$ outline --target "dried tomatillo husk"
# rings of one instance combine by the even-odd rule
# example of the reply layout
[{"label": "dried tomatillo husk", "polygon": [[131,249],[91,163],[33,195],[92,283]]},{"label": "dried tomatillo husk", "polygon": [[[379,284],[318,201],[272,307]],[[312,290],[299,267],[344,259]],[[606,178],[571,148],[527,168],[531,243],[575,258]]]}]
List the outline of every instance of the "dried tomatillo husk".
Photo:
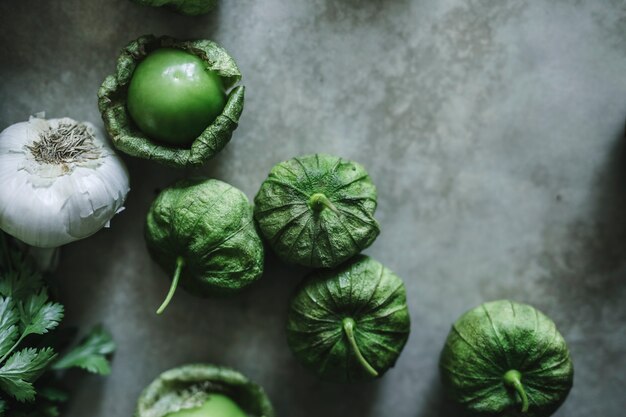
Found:
[{"label": "dried tomatillo husk", "polygon": [[298,360],[322,379],[337,382],[347,382],[372,379],[380,376],[395,364],[408,338],[410,330],[410,320],[404,284],[400,278],[376,260],[360,255],[337,268],[314,272],[301,284],[291,302],[288,317],[287,332],[289,346]]},{"label": "dried tomatillo husk", "polygon": [[368,174],[360,164],[334,156],[315,154],[287,160],[274,166],[255,198],[255,218],[263,235],[277,255],[287,262],[313,267],[334,267],[347,260],[372,244],[380,232],[379,225],[373,216],[377,205],[376,189]]},{"label": "dried tomatillo husk", "polygon": [[[222,150],[230,140],[242,114],[244,101],[244,86],[233,87],[241,80],[241,74],[235,62],[225,50],[212,41],[202,40],[180,41],[170,37],[162,36],[145,35],[129,43],[122,51],[118,59],[116,73],[106,77],[98,93],[98,104],[106,129],[116,148],[130,155],[159,162],[174,167],[199,166]],[[230,90],[225,107],[222,112],[192,143],[190,147],[172,147],[164,145],[150,138],[135,125],[127,109],[127,91],[135,69],[142,59],[159,48],[170,48],[179,49],[196,55],[206,63],[208,69],[215,72],[220,76],[225,90]]]},{"label": "dried tomatillo husk", "polygon": [[236,293],[262,276],[264,255],[262,242],[256,231],[252,215],[252,208],[245,194],[229,184],[214,179],[184,179],[163,190],[152,204],[147,216],[145,236],[149,251],[154,260],[173,277],[171,289],[159,312],[163,311],[179,284],[193,294],[203,296]]},{"label": "dried tomatillo husk", "polygon": [[483,304],[461,316],[453,326],[449,334],[440,359],[440,370],[444,386],[452,399],[466,409],[472,416],[547,417],[553,414],[566,398],[573,383],[573,366],[566,343],[552,320],[531,306],[506,300],[501,300]]},{"label": "dried tomatillo husk", "polygon": [[262,388],[249,380],[242,374],[232,369],[205,364],[193,364],[172,369],[163,373],[145,389],[139,398],[134,417],[164,417],[177,412],[201,407],[212,394],[222,394],[232,400],[251,417],[274,417],[275,415],[271,402]]}]

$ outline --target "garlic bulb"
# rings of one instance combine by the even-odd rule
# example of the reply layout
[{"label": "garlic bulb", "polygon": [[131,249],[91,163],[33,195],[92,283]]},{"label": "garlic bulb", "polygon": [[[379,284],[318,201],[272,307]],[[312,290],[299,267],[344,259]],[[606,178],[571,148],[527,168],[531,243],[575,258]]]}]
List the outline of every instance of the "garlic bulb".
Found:
[{"label": "garlic bulb", "polygon": [[128,173],[123,163],[108,144],[102,131],[89,122],[78,122],[69,118],[49,119],[31,117],[29,121],[12,125],[0,133],[0,229],[32,246],[48,248],[55,247],[90,236],[108,224],[111,218],[122,209],[129,187]]}]

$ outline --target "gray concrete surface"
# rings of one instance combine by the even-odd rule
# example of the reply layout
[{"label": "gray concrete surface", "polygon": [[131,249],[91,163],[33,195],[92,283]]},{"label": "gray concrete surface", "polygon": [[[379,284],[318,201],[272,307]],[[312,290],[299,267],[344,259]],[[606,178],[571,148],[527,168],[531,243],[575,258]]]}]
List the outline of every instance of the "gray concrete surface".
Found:
[{"label": "gray concrete surface", "polygon": [[100,122],[95,94],[104,76],[113,71],[118,50],[128,41],[143,33],[212,38],[226,47],[240,64],[248,91],[242,123],[229,147],[201,172],[236,185],[252,198],[272,164],[295,155],[320,151],[338,154],[364,163],[380,190],[378,217],[384,232],[367,252],[405,278],[413,322],[411,338],[395,369],[375,383],[346,387],[318,382],[294,361],[285,342],[284,324],[288,297],[305,270],[283,266],[270,255],[264,280],[233,300],[202,300],[180,292],[163,318],[153,314],[168,288],[168,279],[148,257],[142,239],[143,218],[156,190],[186,173],[126,157],[133,185],[125,212],[114,219],[111,229],[65,248],[58,277],[70,322],[85,326],[102,321],[114,334],[119,346],[110,378],[81,377],[65,417],[130,417],[139,391],[161,371],[186,362],[206,361],[236,367],[267,388],[281,417],[428,417],[457,415],[444,398],[438,381],[437,358],[451,323],[464,311],[486,300],[507,297],[537,306],[554,319],[570,345],[576,369],[575,387],[557,417],[623,417],[626,403],[626,146],[623,139],[626,114],[626,6],[622,0],[223,0],[217,13],[195,19],[140,7],[125,0],[1,1],[0,6],[0,128],[25,119],[34,111]]}]

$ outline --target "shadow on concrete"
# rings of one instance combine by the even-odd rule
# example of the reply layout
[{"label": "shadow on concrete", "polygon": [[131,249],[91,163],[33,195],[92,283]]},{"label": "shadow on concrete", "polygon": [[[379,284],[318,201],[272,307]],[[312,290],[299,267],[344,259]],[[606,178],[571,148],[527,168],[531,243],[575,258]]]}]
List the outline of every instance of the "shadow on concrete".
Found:
[{"label": "shadow on concrete", "polygon": [[546,238],[541,264],[548,271],[543,281],[547,291],[566,306],[561,310],[570,312],[575,315],[579,314],[581,306],[589,308],[589,313],[599,318],[603,309],[608,305],[622,303],[615,297],[619,294],[618,289],[626,285],[626,142],[624,129],[615,134],[615,140],[604,166],[595,176],[591,197],[593,206],[588,217],[579,219],[567,225],[565,232],[565,240],[570,244],[560,251],[555,252],[550,244],[551,240]]},{"label": "shadow on concrete", "polygon": [[429,386],[430,388],[424,397],[417,399],[423,405],[421,410],[417,413],[415,417],[449,417],[453,416],[458,417],[465,417],[468,415],[462,409],[451,401],[445,394],[437,372],[435,379],[434,377]]},{"label": "shadow on concrete", "polygon": [[290,413],[303,417],[317,417],[321,416],[328,417],[365,416],[377,417],[373,412],[372,407],[376,402],[380,381],[349,384],[336,384],[319,381],[310,373],[297,364],[294,359],[287,365],[288,371],[283,375],[285,384],[282,396],[289,397],[290,405],[283,408],[292,412]]}]

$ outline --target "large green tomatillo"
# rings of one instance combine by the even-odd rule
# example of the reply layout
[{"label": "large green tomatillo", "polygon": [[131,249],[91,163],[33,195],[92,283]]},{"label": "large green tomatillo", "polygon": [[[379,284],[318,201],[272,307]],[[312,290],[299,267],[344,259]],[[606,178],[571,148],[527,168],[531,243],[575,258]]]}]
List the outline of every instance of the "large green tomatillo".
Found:
[{"label": "large green tomatillo", "polygon": [[162,48],[154,51],[141,62],[135,70],[128,89],[127,107],[133,120],[143,132],[152,138],[170,145],[186,147],[209,126],[222,111],[226,102],[226,98],[219,75],[215,72],[207,69],[203,61],[193,54],[173,48]]},{"label": "large green tomatillo", "polygon": [[287,327],[287,341],[294,355],[303,365],[324,380],[336,382],[349,382],[373,379],[381,376],[395,364],[407,341],[410,330],[410,318],[406,298],[406,292],[402,279],[375,260],[366,256],[359,255],[334,269],[322,269],[315,271],[302,282],[290,303]]},{"label": "large green tomatillo", "polygon": [[464,408],[470,416],[491,417],[547,417],[553,414],[566,398],[573,384],[573,366],[566,343],[552,320],[531,306],[504,300],[482,304],[461,316],[452,327],[440,358],[440,369],[443,383],[450,397]]},{"label": "large green tomatillo", "polygon": [[179,284],[193,294],[202,296],[234,294],[261,277],[263,270],[264,252],[263,245],[254,225],[251,206],[245,194],[233,186],[218,180],[184,179],[163,190],[155,200],[149,210],[146,221],[145,238],[150,253],[155,261],[173,277],[170,291],[158,312],[161,313],[170,301]]},{"label": "large green tomatillo", "polygon": [[337,266],[354,256],[372,244],[380,232],[379,225],[374,216],[377,205],[377,194],[376,189],[364,167],[355,162],[331,155],[314,154],[290,159],[274,166],[255,197],[255,217],[261,233],[278,256],[286,262],[317,268],[328,268]]},{"label": "large green tomatillo", "polygon": [[232,369],[205,364],[193,364],[172,369],[163,373],[146,388],[139,398],[134,417],[274,417],[275,413],[269,399],[262,388],[249,380],[242,374]]},{"label": "large green tomatillo", "polygon": [[[98,91],[98,104],[106,129],[116,148],[130,155],[155,161],[174,167],[199,166],[222,150],[230,140],[242,114],[244,102],[244,86],[235,86],[241,80],[241,74],[235,62],[225,50],[212,41],[206,40],[181,41],[170,37],[145,35],[130,43],[120,52],[115,73],[107,77]],[[179,70],[173,70],[172,77],[158,78],[158,66],[168,69],[170,63]],[[192,70],[199,77],[197,85],[180,66]],[[221,90],[226,94],[225,103],[222,102]]]}]

